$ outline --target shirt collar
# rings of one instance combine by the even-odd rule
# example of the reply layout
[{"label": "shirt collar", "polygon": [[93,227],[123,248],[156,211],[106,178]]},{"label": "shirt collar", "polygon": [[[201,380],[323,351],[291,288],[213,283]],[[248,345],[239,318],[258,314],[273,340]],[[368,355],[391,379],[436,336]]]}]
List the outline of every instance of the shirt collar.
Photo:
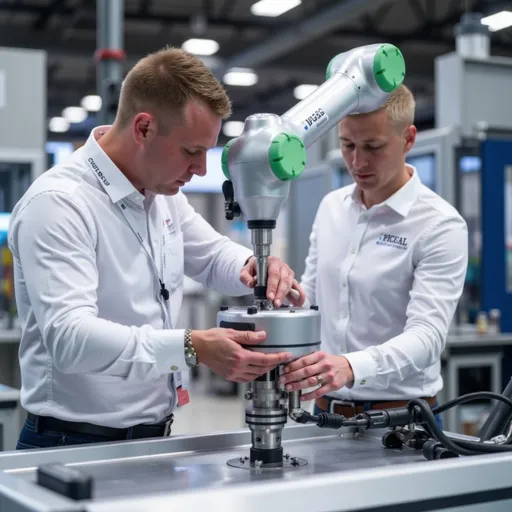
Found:
[{"label": "shirt collar", "polygon": [[106,133],[110,126],[97,126],[90,134],[84,146],[84,155],[87,166],[96,176],[98,180],[113,202],[116,203],[123,199],[133,195],[138,197],[141,202],[145,198],[133,185],[103,150],[98,143],[99,138]]},{"label": "shirt collar", "polygon": [[413,205],[417,198],[420,189],[421,181],[415,168],[407,164],[407,168],[412,177],[394,194],[387,199],[384,203],[391,208],[404,217],[408,215]]},{"label": "shirt collar", "polygon": [[[406,164],[408,170],[411,176],[409,180],[396,192],[386,200],[378,205],[379,207],[386,206],[392,209],[405,218],[409,213],[418,195],[421,184],[421,181],[415,167],[408,164]],[[356,184],[352,184],[351,186],[347,187],[343,198],[344,200],[350,197],[354,202],[361,203],[360,192]]]}]

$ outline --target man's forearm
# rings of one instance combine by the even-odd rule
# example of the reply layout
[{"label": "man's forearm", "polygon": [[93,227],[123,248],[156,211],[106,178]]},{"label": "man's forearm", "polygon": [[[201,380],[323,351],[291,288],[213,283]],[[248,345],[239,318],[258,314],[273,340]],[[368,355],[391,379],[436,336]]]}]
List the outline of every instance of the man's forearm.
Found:
[{"label": "man's forearm", "polygon": [[140,327],[130,327],[105,320],[89,314],[68,314],[48,324],[44,332],[44,343],[51,355],[53,363],[60,372],[69,374],[78,373],[98,374],[122,377],[123,379],[145,381],[155,379],[164,374],[187,369],[184,354],[184,330],[156,330],[148,325]]},{"label": "man's forearm", "polygon": [[424,370],[440,359],[444,344],[439,335],[432,327],[424,325],[409,328],[403,333],[393,338],[381,345],[373,346],[363,350],[346,354],[345,355],[353,370],[354,376],[354,388],[361,387],[365,388],[386,389],[394,382],[401,382],[409,376]]}]

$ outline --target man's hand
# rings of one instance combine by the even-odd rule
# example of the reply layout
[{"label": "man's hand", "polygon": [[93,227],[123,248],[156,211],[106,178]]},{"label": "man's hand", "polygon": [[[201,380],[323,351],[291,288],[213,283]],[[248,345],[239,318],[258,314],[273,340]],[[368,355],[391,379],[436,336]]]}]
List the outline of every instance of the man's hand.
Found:
[{"label": "man's hand", "polygon": [[[294,272],[289,266],[274,256],[268,256],[267,285],[267,299],[273,303],[275,307],[280,307],[285,297],[289,300],[291,304],[298,307],[303,305],[306,299],[306,295],[303,289],[300,285],[294,278]],[[252,289],[256,284],[257,266],[256,259],[254,255],[242,269],[240,276],[240,281]]]},{"label": "man's hand", "polygon": [[280,378],[280,383],[286,383],[286,391],[291,391],[319,386],[315,391],[302,395],[301,400],[305,401],[318,398],[330,392],[341,388],[354,381],[354,375],[351,367],[348,361],[345,357],[326,354],[323,352],[316,352],[296,360],[284,367],[284,374]]},{"label": "man's hand", "polygon": [[192,342],[199,362],[207,366],[218,375],[228,380],[236,382],[249,382],[271,370],[280,364],[284,364],[292,359],[293,355],[286,352],[266,354],[245,349],[240,345],[256,345],[265,341],[266,335],[265,331],[254,332],[220,328],[215,328],[201,331],[192,330]]}]

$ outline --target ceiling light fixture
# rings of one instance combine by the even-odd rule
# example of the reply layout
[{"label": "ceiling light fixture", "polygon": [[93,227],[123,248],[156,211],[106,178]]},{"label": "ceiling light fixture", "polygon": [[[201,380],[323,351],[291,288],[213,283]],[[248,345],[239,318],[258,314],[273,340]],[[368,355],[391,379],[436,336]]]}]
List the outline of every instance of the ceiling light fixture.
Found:
[{"label": "ceiling light fixture", "polygon": [[252,14],[256,16],[277,17],[301,4],[301,0],[260,0],[252,5],[250,10]]},{"label": "ceiling light fixture", "polygon": [[255,85],[258,81],[258,76],[253,70],[245,68],[232,68],[224,75],[223,80],[225,84],[235,86],[251,86]]},{"label": "ceiling light fixture", "polygon": [[86,120],[88,116],[88,112],[82,107],[75,106],[71,106],[65,108],[62,112],[62,116],[71,123],[80,123]]},{"label": "ceiling light fixture", "polygon": [[54,117],[49,120],[49,124],[48,127],[51,132],[58,133],[63,133],[68,131],[70,124],[68,120],[62,117]]},{"label": "ceiling light fixture", "polygon": [[318,86],[317,85],[309,84],[302,84],[294,88],[294,97],[298,100],[302,100],[309,96],[312,92],[318,88]]},{"label": "ceiling light fixture", "polygon": [[182,45],[182,49],[190,53],[197,55],[202,55],[207,56],[215,54],[219,49],[219,44],[215,40],[209,39],[192,38],[185,41]]},{"label": "ceiling light fixture", "polygon": [[244,127],[244,122],[240,121],[228,121],[223,124],[223,132],[226,137],[235,137],[239,136],[242,132]]},{"label": "ceiling light fixture", "polygon": [[98,95],[88,95],[81,99],[81,107],[85,109],[90,112],[97,112],[101,110],[102,102],[102,98]]},{"label": "ceiling light fixture", "polygon": [[488,26],[490,31],[495,32],[512,26],[512,12],[504,10],[498,13],[482,18],[481,23]]}]

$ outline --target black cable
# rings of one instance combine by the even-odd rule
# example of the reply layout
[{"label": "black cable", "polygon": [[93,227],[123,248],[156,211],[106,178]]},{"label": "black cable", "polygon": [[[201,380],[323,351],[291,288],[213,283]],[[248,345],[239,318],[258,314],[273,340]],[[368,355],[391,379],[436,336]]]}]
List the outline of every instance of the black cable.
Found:
[{"label": "black cable", "polygon": [[408,402],[409,413],[405,409],[390,409],[388,415],[393,411],[393,415],[385,417],[381,415],[370,415],[371,411],[350,419],[334,413],[322,413],[317,416],[309,414],[303,416],[301,423],[314,422],[320,427],[327,428],[340,428],[346,426],[358,426],[364,428],[377,428],[384,425],[378,421],[387,421],[387,425],[398,424],[404,420],[404,415],[409,424],[413,417],[417,418],[412,421],[421,424],[427,434],[441,444],[448,450],[458,455],[474,456],[483,453],[500,453],[512,451],[512,444],[499,444],[461,439],[452,439],[445,434],[438,424],[434,415],[444,412],[458,405],[481,399],[489,399],[501,401],[512,409],[512,400],[499,394],[490,392],[477,392],[464,395],[439,406],[433,408],[425,401],[421,399],[413,399]]},{"label": "black cable", "polygon": [[421,421],[426,423],[429,428],[431,435],[446,448],[456,454],[472,456],[481,453],[498,453],[512,451],[512,446],[508,445],[501,445],[461,439],[450,439],[440,428],[435,419],[433,411],[426,402],[420,399],[414,399],[409,402],[410,406],[418,407],[421,411]]},{"label": "black cable", "polygon": [[437,423],[433,412],[429,405],[426,401],[419,399],[413,399],[409,401],[408,407],[416,407],[420,409],[421,413],[421,421],[427,424],[433,437],[438,441],[443,444],[444,447],[453,452],[459,455],[466,455],[468,456],[476,454],[474,452],[464,447],[459,447],[456,442],[447,437]]},{"label": "black cable", "polygon": [[439,414],[444,412],[449,409],[462,404],[479,399],[492,399],[500,401],[512,408],[512,400],[499,394],[491,392],[473,392],[451,400],[442,405],[433,408],[432,411],[435,414]]}]

